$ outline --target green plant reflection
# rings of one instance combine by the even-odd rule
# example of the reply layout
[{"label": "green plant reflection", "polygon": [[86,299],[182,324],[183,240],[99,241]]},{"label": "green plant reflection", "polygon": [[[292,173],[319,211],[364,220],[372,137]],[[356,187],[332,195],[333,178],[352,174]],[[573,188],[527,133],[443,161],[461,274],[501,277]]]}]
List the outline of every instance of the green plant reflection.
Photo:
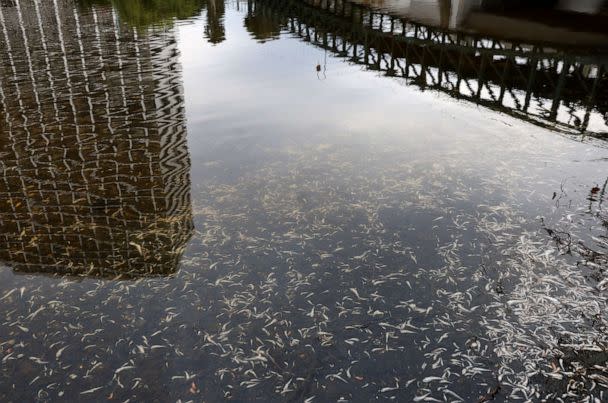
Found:
[{"label": "green plant reflection", "polygon": [[119,15],[120,19],[132,26],[140,28],[146,28],[150,26],[161,25],[171,25],[175,19],[180,20],[190,18],[199,14],[208,6],[208,1],[204,0],[79,0],[79,4],[83,7],[100,6],[111,6],[115,8]]}]

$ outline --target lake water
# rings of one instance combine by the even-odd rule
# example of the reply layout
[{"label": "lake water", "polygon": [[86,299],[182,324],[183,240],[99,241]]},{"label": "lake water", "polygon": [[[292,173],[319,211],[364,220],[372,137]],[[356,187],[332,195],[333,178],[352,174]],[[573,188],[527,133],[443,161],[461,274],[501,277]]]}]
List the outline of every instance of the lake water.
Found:
[{"label": "lake water", "polygon": [[[608,14],[599,1],[561,2],[550,9],[511,8],[499,2],[437,1],[373,1],[220,0],[128,1],[0,0],[0,401],[373,401],[608,401],[608,50],[604,23]],[[526,13],[543,17],[531,22]]]}]

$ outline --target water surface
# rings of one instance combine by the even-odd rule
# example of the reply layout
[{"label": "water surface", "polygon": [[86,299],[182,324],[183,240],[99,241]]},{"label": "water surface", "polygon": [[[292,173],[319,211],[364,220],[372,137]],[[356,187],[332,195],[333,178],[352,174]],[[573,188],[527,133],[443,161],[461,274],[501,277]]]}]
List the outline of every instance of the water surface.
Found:
[{"label": "water surface", "polygon": [[[563,5],[548,11],[547,24],[589,40],[576,48],[556,34],[549,38],[503,36],[472,23],[483,12],[524,24],[514,11],[471,5],[463,15],[458,1],[428,19],[394,4],[263,0],[143,2],[54,0],[47,2],[22,0],[1,2],[0,79],[0,196],[0,395],[3,401],[58,400],[241,401],[495,401],[608,398],[606,281],[608,151],[606,53],[590,33],[559,25],[559,13],[582,14]],[[604,18],[600,7],[584,18]]]}]

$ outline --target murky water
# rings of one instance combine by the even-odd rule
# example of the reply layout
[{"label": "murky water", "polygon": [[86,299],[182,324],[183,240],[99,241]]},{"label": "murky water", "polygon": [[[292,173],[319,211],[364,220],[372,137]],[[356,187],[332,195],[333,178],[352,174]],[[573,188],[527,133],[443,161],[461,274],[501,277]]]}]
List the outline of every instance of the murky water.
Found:
[{"label": "murky water", "polygon": [[606,13],[600,2],[560,2],[554,9],[529,11],[543,14],[541,28],[521,16],[526,10],[462,1],[324,2],[280,0],[221,1],[215,0],[134,1],[2,0],[0,4],[0,259],[0,400],[5,401],[330,401],[510,401],[514,400],[601,401],[608,399],[608,214],[606,210],[608,178],[608,54],[600,27]]}]

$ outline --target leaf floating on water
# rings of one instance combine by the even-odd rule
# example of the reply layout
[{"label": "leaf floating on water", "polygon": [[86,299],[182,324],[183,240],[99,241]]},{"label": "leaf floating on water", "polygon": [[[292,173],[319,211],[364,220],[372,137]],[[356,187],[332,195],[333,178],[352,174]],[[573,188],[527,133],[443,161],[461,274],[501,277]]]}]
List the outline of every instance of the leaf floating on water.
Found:
[{"label": "leaf floating on water", "polygon": [[99,390],[103,389],[103,387],[97,387],[79,393],[82,395],[87,394],[91,394]]},{"label": "leaf floating on water", "polygon": [[69,346],[65,346],[63,347],[57,351],[55,357],[56,355],[56,359],[59,359],[63,353]]},{"label": "leaf floating on water", "polygon": [[0,297],[0,301],[1,301],[7,298],[11,295],[17,291],[17,289],[12,289],[14,290],[8,291],[1,299]]},{"label": "leaf floating on water", "polygon": [[143,256],[144,256],[144,251],[141,245],[138,244],[134,242],[130,242],[129,244],[135,247],[140,255]]}]

